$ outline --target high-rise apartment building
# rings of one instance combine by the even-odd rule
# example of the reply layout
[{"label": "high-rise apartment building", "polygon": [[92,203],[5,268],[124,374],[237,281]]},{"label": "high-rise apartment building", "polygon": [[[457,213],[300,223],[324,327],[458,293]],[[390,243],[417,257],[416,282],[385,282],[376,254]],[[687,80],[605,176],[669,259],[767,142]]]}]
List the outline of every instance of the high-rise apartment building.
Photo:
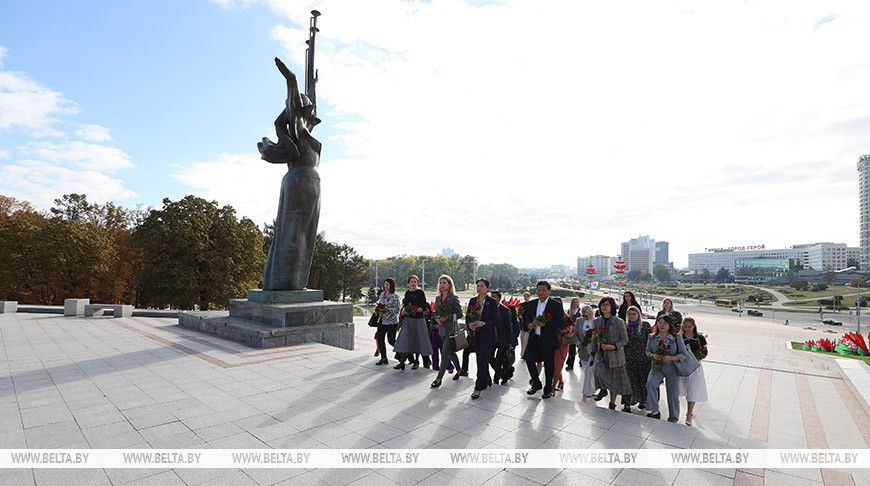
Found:
[{"label": "high-rise apartment building", "polygon": [[621,256],[625,261],[627,265],[626,273],[636,270],[645,271],[652,274],[655,261],[656,249],[656,244],[655,240],[648,236],[639,236],[621,244]]},{"label": "high-rise apartment building", "polygon": [[665,241],[655,241],[655,256],[654,265],[669,265],[669,243]]},{"label": "high-rise apartment building", "polygon": [[870,270],[870,154],[866,154],[859,157],[857,168],[859,175],[859,222],[860,270]]}]

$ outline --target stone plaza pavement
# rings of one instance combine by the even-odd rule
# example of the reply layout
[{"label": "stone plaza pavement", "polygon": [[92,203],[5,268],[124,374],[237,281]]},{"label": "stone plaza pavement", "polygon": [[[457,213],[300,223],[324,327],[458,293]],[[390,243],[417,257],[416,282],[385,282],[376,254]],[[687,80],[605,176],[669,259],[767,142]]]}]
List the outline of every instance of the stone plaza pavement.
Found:
[{"label": "stone plaza pavement", "polygon": [[[526,396],[528,374],[520,368],[512,385],[487,389],[479,400],[470,400],[474,379],[446,380],[440,389],[429,389],[435,372],[423,369],[402,371],[375,365],[373,333],[362,318],[356,318],[356,350],[350,351],[314,344],[261,351],[178,327],[174,319],[135,317],[114,319],[19,313],[0,315],[0,448],[384,448],[482,449],[487,448],[867,448],[870,443],[870,418],[831,358],[786,349],[784,342],[837,335],[743,318],[697,314],[698,326],[710,341],[710,357],[704,364],[711,401],[697,405],[693,427],[645,418],[640,412],[607,411],[603,402],[578,403],[578,371],[566,372],[566,390],[549,400]],[[505,469],[93,469],[0,469],[0,484],[297,484],[314,485],[465,484],[612,484],[616,485],[697,484],[801,485],[870,484],[870,471],[816,469],[762,470],[718,469]]]}]

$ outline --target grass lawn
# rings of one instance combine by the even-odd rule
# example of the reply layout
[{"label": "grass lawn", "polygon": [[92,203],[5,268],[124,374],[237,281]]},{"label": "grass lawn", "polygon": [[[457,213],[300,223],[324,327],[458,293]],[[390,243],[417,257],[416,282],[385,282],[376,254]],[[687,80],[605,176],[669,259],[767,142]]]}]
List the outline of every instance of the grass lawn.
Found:
[{"label": "grass lawn", "polygon": [[803,343],[795,342],[791,342],[792,348],[798,350],[820,354],[837,357],[856,359],[863,361],[870,367],[870,356],[846,355],[842,355],[838,353],[832,353],[820,351],[810,351],[802,349]]},{"label": "grass lawn", "polygon": [[[681,297],[688,295],[689,300],[697,300],[699,295],[707,302],[718,299],[722,299],[739,300],[741,286],[743,290],[742,294],[744,301],[747,305],[755,305],[747,300],[750,295],[761,295],[765,302],[769,302],[774,300],[773,296],[769,293],[753,287],[730,284],[719,284],[711,283],[709,284],[681,284],[677,286],[654,285],[652,289],[655,294],[675,295]],[[646,292],[650,288],[648,284],[630,284],[625,285],[627,289],[637,293],[640,291]]]},{"label": "grass lawn", "polygon": [[[797,291],[793,288],[789,286],[771,287],[794,300],[813,299],[831,299],[836,290],[836,295],[841,295],[855,294],[858,289],[848,286],[839,286],[833,287],[829,286],[826,290],[814,292],[810,290],[801,291]],[[870,295],[870,291],[867,291],[869,296]]]}]

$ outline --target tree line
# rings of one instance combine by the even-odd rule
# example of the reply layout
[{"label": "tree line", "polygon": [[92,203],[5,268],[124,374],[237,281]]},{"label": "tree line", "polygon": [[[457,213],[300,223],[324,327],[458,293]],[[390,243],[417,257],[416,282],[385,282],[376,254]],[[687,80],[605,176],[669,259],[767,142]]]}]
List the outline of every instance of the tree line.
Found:
[{"label": "tree line", "polygon": [[[245,298],[247,289],[261,287],[263,266],[271,241],[271,226],[262,230],[248,217],[239,218],[232,207],[189,195],[177,201],[163,199],[163,207],[131,210],[112,204],[91,204],[82,194],[67,194],[56,200],[48,211],[38,211],[28,202],[0,194],[0,300],[14,300],[24,304],[61,305],[66,298],[89,298],[92,302],[132,304],[139,308],[222,309],[234,298]],[[324,289],[325,298],[332,300],[361,297],[361,288],[370,280],[367,270],[369,262],[347,245],[334,244],[318,237],[308,287]]]}]

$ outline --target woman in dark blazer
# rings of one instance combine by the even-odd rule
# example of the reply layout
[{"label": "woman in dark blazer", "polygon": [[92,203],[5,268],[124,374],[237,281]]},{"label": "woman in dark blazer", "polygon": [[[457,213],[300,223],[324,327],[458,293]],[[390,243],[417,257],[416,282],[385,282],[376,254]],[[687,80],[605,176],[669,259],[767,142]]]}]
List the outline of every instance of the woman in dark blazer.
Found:
[{"label": "woman in dark blazer", "polygon": [[498,302],[487,294],[490,287],[489,281],[485,279],[477,279],[476,286],[478,295],[469,300],[469,309],[473,306],[481,306],[481,315],[480,320],[471,322],[467,311],[465,316],[468,328],[472,331],[470,340],[476,349],[477,379],[475,383],[475,389],[471,399],[478,399],[482,390],[492,385],[492,378],[489,372],[489,359],[497,342]]},{"label": "woman in dark blazer", "polygon": [[439,279],[439,292],[435,302],[437,308],[442,302],[449,304],[450,310],[447,316],[436,317],[435,326],[442,340],[442,347],[441,351],[442,361],[437,377],[430,385],[433,389],[441,385],[443,376],[451,361],[457,371],[452,380],[458,380],[460,376],[459,372],[460,366],[453,339],[451,337],[458,329],[458,319],[463,316],[461,306],[458,298],[455,294],[455,288],[452,278],[443,274]]},{"label": "woman in dark blazer", "polygon": [[609,409],[616,410],[616,395],[631,395],[632,389],[626,366],[624,348],[628,343],[628,337],[624,321],[615,315],[617,308],[613,297],[603,297],[599,303],[600,316],[594,320],[595,327],[603,327],[607,329],[608,343],[595,343],[597,348],[595,356],[595,379],[602,389],[601,393],[595,396],[595,400],[599,402],[609,391],[610,395]]}]

